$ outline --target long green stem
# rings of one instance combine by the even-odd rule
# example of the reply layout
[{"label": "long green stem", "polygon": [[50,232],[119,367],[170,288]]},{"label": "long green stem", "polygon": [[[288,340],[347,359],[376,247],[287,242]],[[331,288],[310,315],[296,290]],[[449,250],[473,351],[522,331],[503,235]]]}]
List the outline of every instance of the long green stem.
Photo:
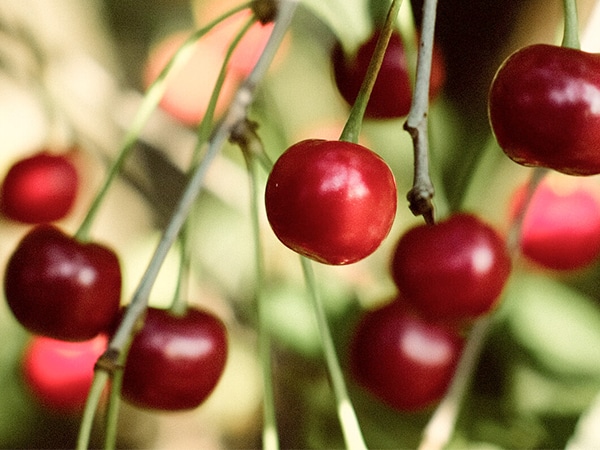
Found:
[{"label": "long green stem", "polygon": [[356,143],[359,137],[362,123],[368,102],[380,68],[382,64],[385,53],[402,0],[392,0],[385,22],[382,28],[364,79],[356,99],[352,107],[347,121],[340,137],[340,140]]},{"label": "long green stem", "polygon": [[91,225],[108,190],[137,141],[145,125],[158,105],[167,87],[167,75],[183,65],[192,56],[195,42],[218,24],[224,20],[240,11],[249,7],[251,3],[247,3],[231,10],[215,19],[206,26],[193,33],[176,52],[149,88],[135,117],[125,136],[121,147],[102,184],[75,235],[77,239],[85,241],[88,237]]},{"label": "long green stem", "polygon": [[580,49],[579,32],[578,18],[576,0],[563,0],[564,16],[564,32],[562,46],[576,49]]},{"label": "long green stem", "polygon": [[108,349],[100,358],[97,364],[90,394],[87,401],[80,429],[77,449],[82,450],[88,446],[94,416],[103,389],[109,379],[110,373],[119,362],[126,352],[126,347],[132,336],[135,325],[146,309],[150,291],[169,250],[177,238],[202,187],[208,168],[233,129],[241,120],[245,120],[248,107],[252,102],[257,85],[263,79],[282,40],[290,24],[298,3],[296,0],[290,0],[282,3],[273,31],[265,48],[251,73],[237,91],[233,101],[223,120],[214,132],[209,142],[207,152],[202,161],[195,169],[176,207],[172,217],[162,236],[160,241],[124,315],[119,327],[111,339]]},{"label": "long green stem", "polygon": [[84,410],[79,430],[77,445],[77,450],[84,450],[88,448],[96,410],[99,403],[107,382],[109,381],[110,376],[108,372],[95,372],[94,378],[88,396]]},{"label": "long green stem", "polygon": [[250,152],[243,149],[249,175],[251,198],[251,213],[255,252],[255,265],[257,306],[258,314],[258,347],[262,370],[263,388],[263,450],[278,450],[279,446],[273,389],[273,382],[271,358],[271,338],[269,330],[269,317],[263,293],[263,282],[265,278],[264,260],[260,230],[258,196],[259,198],[257,161]]},{"label": "long green stem", "polygon": [[301,256],[301,262],[312,305],[316,315],[317,323],[324,354],[335,396],[337,405],[337,412],[344,437],[347,449],[354,450],[362,450],[367,448],[365,443],[355,411],[349,397],[341,366],[338,360],[334,343],[331,333],[322,299],[317,289],[313,268],[310,260]]}]

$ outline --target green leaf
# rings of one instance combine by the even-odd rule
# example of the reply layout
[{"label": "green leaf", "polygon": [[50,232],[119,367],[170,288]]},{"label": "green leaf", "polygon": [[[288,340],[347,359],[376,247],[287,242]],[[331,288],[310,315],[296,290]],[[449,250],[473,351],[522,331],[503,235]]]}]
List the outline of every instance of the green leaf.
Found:
[{"label": "green leaf", "polygon": [[555,280],[539,275],[524,275],[512,280],[505,299],[508,329],[523,348],[542,366],[555,373],[564,376],[600,378],[600,310],[596,302],[577,291]]}]

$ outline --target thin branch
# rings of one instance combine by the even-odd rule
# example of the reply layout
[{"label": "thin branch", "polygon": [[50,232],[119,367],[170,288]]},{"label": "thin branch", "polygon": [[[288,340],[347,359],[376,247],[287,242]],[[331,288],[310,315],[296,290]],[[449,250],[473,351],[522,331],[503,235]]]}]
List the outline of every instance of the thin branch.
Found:
[{"label": "thin branch", "polygon": [[[104,385],[108,378],[107,373],[118,369],[123,352],[129,342],[138,321],[146,310],[150,292],[160,269],[171,247],[175,241],[202,188],[208,168],[238,122],[245,120],[248,108],[253,100],[257,84],[263,79],[282,40],[290,24],[298,3],[297,0],[279,1],[280,8],[276,22],[268,42],[253,70],[238,90],[224,119],[216,129],[209,141],[207,152],[203,161],[194,171],[180,199],[145,272],[136,290],[117,331],[112,337],[107,350],[99,359],[96,365],[94,385]],[[82,423],[91,423],[88,416],[93,415],[101,394],[101,390],[99,386],[94,396],[89,398]],[[82,427],[77,445],[79,449],[86,448],[89,441],[89,427]]]},{"label": "thin branch", "polygon": [[410,209],[414,215],[422,215],[427,223],[434,223],[433,202],[434,188],[429,173],[428,111],[429,103],[429,90],[437,5],[437,0],[424,0],[423,14],[416,73],[416,82],[410,111],[403,128],[410,134],[413,141],[414,153],[414,175],[413,186],[407,195]]}]

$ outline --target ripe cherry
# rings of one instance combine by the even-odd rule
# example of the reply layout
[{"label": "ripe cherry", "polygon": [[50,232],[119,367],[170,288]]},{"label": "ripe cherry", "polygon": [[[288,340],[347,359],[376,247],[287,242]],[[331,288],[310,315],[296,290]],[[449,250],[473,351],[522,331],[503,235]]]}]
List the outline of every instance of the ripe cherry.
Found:
[{"label": "ripe cherry", "polygon": [[92,382],[95,363],[101,354],[105,351],[108,342],[106,335],[100,335],[88,341],[76,342],[66,342],[40,336],[32,337],[25,350],[22,361],[23,378],[26,385],[40,404],[53,411],[68,414],[74,414],[82,411],[86,401]]},{"label": "ripe cherry", "polygon": [[495,75],[489,94],[489,118],[498,143],[505,153],[513,160],[521,165],[547,167],[570,175],[590,175],[600,173],[600,56],[569,48],[550,45],[538,44],[520,49],[505,60]]},{"label": "ripe cherry", "polygon": [[[546,177],[538,186],[531,199],[521,226],[520,241],[521,252],[528,258],[543,267],[555,270],[573,270],[585,267],[594,262],[600,254],[600,200],[586,180],[579,178],[561,181]],[[525,199],[525,185],[516,191],[513,199],[512,216],[514,217],[521,208]]]},{"label": "ripe cherry", "polygon": [[416,411],[427,407],[439,400],[444,394],[452,378],[463,347],[463,338],[455,329],[441,325],[427,322],[410,311],[403,299],[399,298],[381,307],[365,313],[354,331],[350,345],[349,361],[351,373],[358,383],[388,405],[401,411]]},{"label": "ripe cherry", "polygon": [[51,225],[37,225],[23,238],[10,258],[7,265],[4,280],[5,297],[11,310],[19,322],[31,332],[56,339],[70,341],[80,341],[90,339],[110,329],[118,315],[121,289],[121,274],[118,258],[111,250],[99,244],[79,242]]},{"label": "ripe cherry", "polygon": [[[407,58],[401,36],[398,32],[393,32],[391,36],[365,112],[365,117],[379,119],[386,119],[402,117],[408,114],[412,99],[412,90]],[[358,94],[379,37],[379,31],[375,31],[366,42],[362,44],[354,55],[345,55],[339,43],[334,48],[332,55],[334,78],[339,91],[342,96],[349,104],[353,104]],[[435,47],[430,84],[430,97],[434,98],[438,95],[445,77],[445,70],[440,51]]]},{"label": "ripe cherry", "polygon": [[137,407],[161,410],[185,410],[197,407],[208,397],[215,387],[223,372],[227,356],[227,339],[225,327],[221,321],[210,313],[190,307],[183,316],[173,315],[169,311],[153,308],[148,309],[143,327],[135,336],[128,354],[123,377],[122,394],[123,398]]},{"label": "ripe cherry", "polygon": [[56,221],[66,216],[70,211],[75,201],[78,189],[78,174],[72,161],[66,155],[56,155],[46,152],[41,152],[19,161],[10,168],[3,182],[0,197],[0,207],[4,215],[11,220],[27,223],[40,223]]},{"label": "ripe cherry", "polygon": [[407,231],[398,242],[392,259],[392,272],[394,280],[404,298],[427,318],[439,320],[457,321],[474,318],[487,312],[493,307],[500,295],[511,271],[511,260],[503,239],[489,226],[473,215],[461,213],[453,215],[446,220],[434,225],[419,225]]},{"label": "ripe cherry", "polygon": [[386,163],[375,153],[360,145],[347,142],[310,139],[294,144],[284,152],[275,164],[267,181],[265,199],[267,216],[274,233],[286,246],[299,253],[322,263],[338,265],[352,263],[364,258],[375,251],[389,232],[395,216],[397,201],[396,187],[394,177]]}]

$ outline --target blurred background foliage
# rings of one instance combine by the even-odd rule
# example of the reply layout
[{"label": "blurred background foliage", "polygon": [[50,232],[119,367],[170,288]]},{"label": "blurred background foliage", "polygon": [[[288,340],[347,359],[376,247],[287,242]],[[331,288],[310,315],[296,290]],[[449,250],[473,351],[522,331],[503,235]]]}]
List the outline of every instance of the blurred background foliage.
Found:
[{"label": "blurred background foliage", "polygon": [[[85,187],[73,214],[59,225],[75,231],[135,111],[144,88],[143,71],[151,48],[171,32],[194,29],[238,1],[208,0],[3,0],[0,4],[0,168],[3,172],[17,159],[39,148],[80,145]],[[567,277],[545,272],[518,260],[515,274],[509,284],[460,418],[451,448],[563,448],[579,418],[600,390],[600,352],[599,265]],[[207,403],[193,412],[158,415],[123,404],[118,445],[125,448],[251,448],[260,446],[261,383],[256,349],[252,238],[249,216],[247,182],[239,149],[227,145],[213,167],[193,215],[194,279],[189,294],[190,301],[215,311],[228,325],[232,347],[225,376]],[[437,189],[436,206],[440,217],[460,205],[479,214],[503,232],[508,229],[508,197],[530,172],[510,162],[492,142],[486,113],[487,88],[499,63],[513,50],[531,42],[555,42],[562,21],[560,0],[461,1],[439,0],[437,38],[446,62],[447,80],[442,97],[431,106],[432,173]],[[306,137],[338,138],[348,110],[333,86],[329,55],[336,38],[351,48],[367,36],[375,9],[367,0],[305,0],[297,12],[285,50],[260,89],[251,112],[269,154],[275,159],[289,144]],[[320,350],[320,344],[297,258],[274,239],[264,220],[268,276],[265,281],[273,334],[277,409],[283,448],[340,448],[343,443]],[[93,228],[93,237],[114,247],[121,258],[125,274],[123,302],[128,302],[185,182],[184,171],[194,145],[194,132],[159,111],[142,135],[142,139],[111,192]],[[400,207],[392,234],[374,255],[350,267],[318,267],[317,275],[343,361],[347,337],[361,310],[388,300],[395,292],[387,269],[390,250],[401,231],[416,222],[402,201],[412,182],[412,146],[400,120],[364,124],[361,139],[388,161],[398,180]],[[2,304],[0,311],[0,384],[0,448],[72,448],[79,421],[41,407],[23,385],[19,359],[29,338]],[[415,448],[431,411],[409,415],[391,411],[351,384],[351,391],[368,445],[373,448]],[[150,300],[156,306],[166,306],[172,297],[178,267],[175,254],[165,264]],[[1,220],[0,263],[2,267],[27,227]],[[583,20],[594,2],[580,1],[580,13]],[[412,1],[418,24],[422,1]]]}]

